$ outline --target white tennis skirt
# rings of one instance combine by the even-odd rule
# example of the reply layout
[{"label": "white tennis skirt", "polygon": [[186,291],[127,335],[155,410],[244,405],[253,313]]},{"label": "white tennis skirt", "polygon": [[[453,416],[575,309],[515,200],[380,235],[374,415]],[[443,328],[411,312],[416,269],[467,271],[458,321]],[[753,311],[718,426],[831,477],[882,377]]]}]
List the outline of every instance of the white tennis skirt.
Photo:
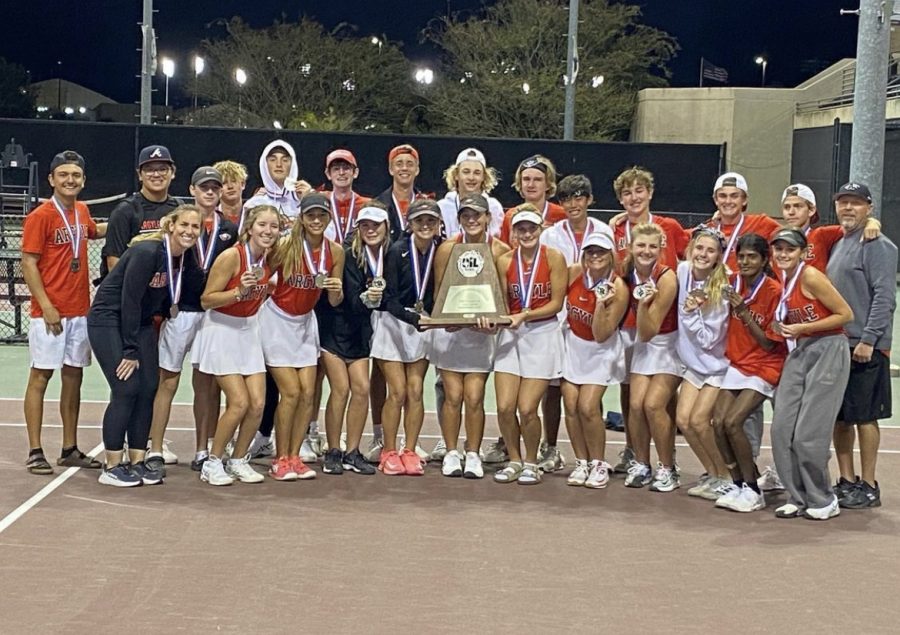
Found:
[{"label": "white tennis skirt", "polygon": [[265,364],[259,335],[257,315],[246,317],[237,317],[228,315],[215,310],[210,310],[205,313],[191,352],[193,364],[202,372],[213,375],[220,376],[236,374],[246,376],[265,372]]},{"label": "white tennis skirt", "polygon": [[303,368],[317,365],[320,352],[317,320],[313,311],[300,315],[290,315],[277,306],[270,297],[264,303],[260,309],[258,316],[259,329],[265,365],[272,367]]},{"label": "white tennis skirt", "polygon": [[775,386],[756,376],[744,374],[733,366],[729,366],[722,380],[720,389],[739,390],[750,389],[764,395],[768,398],[773,398],[775,393]]},{"label": "white tennis skirt", "polygon": [[565,352],[562,375],[564,380],[577,385],[596,385],[607,386],[621,383],[626,375],[623,341],[618,330],[602,343],[582,339],[567,329],[564,334]]},{"label": "white tennis skirt", "polygon": [[684,368],[676,350],[677,330],[669,333],[657,335],[647,342],[642,342],[639,338],[635,338],[631,363],[631,374],[651,376],[659,374],[667,374],[682,377]]},{"label": "white tennis skirt", "polygon": [[373,334],[370,358],[407,363],[416,362],[429,356],[430,332],[421,333],[413,326],[398,319],[386,311],[372,311]]},{"label": "white tennis skirt", "polygon": [[505,329],[501,330],[498,336],[494,367],[494,372],[505,372],[522,378],[551,380],[560,378],[562,374],[564,351],[563,335],[559,323],[556,318],[536,323],[524,323],[517,330]]},{"label": "white tennis skirt", "polygon": [[725,374],[706,375],[698,373],[690,369],[683,365],[682,377],[698,390],[706,386],[710,386],[718,388],[721,387]]},{"label": "white tennis skirt", "polygon": [[180,311],[176,317],[165,320],[160,331],[159,346],[159,367],[173,373],[178,373],[182,371],[185,358],[191,350],[204,316],[204,312]]},{"label": "white tennis skirt", "polygon": [[464,328],[457,331],[451,332],[441,329],[435,329],[432,333],[430,359],[438,369],[462,373],[488,373],[492,371],[496,346],[496,335],[481,333],[468,328]]}]

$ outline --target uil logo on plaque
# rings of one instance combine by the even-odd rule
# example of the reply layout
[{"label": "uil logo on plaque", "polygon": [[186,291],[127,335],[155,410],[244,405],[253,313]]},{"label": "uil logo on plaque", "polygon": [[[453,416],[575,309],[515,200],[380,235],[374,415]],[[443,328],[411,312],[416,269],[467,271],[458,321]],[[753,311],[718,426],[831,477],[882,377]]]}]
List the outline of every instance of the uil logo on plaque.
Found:
[{"label": "uil logo on plaque", "polygon": [[478,317],[488,317],[500,323],[508,323],[508,319],[503,321],[499,316],[508,314],[506,299],[502,292],[490,245],[486,243],[460,243],[453,246],[448,265],[435,299],[434,309],[430,317],[424,317],[419,320],[422,327],[475,326]]}]

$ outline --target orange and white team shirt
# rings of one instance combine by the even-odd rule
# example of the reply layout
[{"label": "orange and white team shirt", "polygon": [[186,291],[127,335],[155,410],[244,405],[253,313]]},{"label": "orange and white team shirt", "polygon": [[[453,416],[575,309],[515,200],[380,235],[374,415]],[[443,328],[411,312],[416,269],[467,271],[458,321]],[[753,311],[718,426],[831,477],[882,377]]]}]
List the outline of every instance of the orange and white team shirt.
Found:
[{"label": "orange and white team shirt", "polygon": [[766,239],[782,228],[781,224],[773,218],[765,214],[750,214],[742,213],[735,224],[725,224],[711,220],[707,224],[720,230],[725,236],[727,243],[724,261],[730,272],[738,272],[737,257],[737,243],[740,238],[747,234],[755,233]]},{"label": "orange and white team shirt", "polygon": [[[507,292],[510,314],[520,313],[527,305],[532,311],[549,303],[551,299],[551,278],[547,247],[542,245],[536,252],[534,260],[530,263],[524,262],[520,255],[520,251],[517,247],[512,254],[510,265],[506,272]],[[557,316],[550,316],[549,320],[555,320]],[[522,271],[518,271],[520,262]]]},{"label": "orange and white team shirt", "polygon": [[[329,196],[332,206],[331,221],[325,231],[325,237],[342,245],[345,238],[353,233],[356,215],[363,206],[372,199],[352,192],[350,197],[342,200],[338,199],[334,192],[326,191],[322,193]],[[405,209],[401,211],[405,218]]]},{"label": "orange and white team shirt", "polygon": [[[316,287],[315,275],[305,258],[300,271],[294,271],[290,276],[286,276],[280,269],[277,282],[272,295],[272,300],[283,312],[294,316],[305,315],[313,310],[321,295],[323,289]],[[324,240],[319,248],[311,251],[311,258],[316,267],[316,271],[327,275],[331,271],[333,264],[333,258],[329,240]]]},{"label": "orange and white team shirt", "polygon": [[772,351],[767,351],[760,346],[741,319],[732,311],[729,317],[725,354],[732,366],[745,375],[758,377],[772,385],[777,385],[782,371],[787,351],[779,336],[772,329],[776,309],[782,295],[782,286],[780,282],[763,274],[753,288],[744,288],[743,279],[738,275],[732,277],[732,286],[738,294],[742,296],[753,321],[774,341],[780,342]]},{"label": "orange and white team shirt", "polygon": [[[560,221],[568,218],[562,206],[546,200],[543,210],[539,210],[544,220],[544,227],[545,229]],[[513,238],[511,234],[511,221],[518,208],[514,207],[507,210],[504,216],[500,232],[500,240],[515,249],[518,245],[518,241]]]},{"label": "orange and white team shirt", "polygon": [[[621,327],[631,329],[637,328],[637,319],[638,301],[633,294],[636,286],[650,282],[658,286],[658,281],[670,268],[658,262],[654,266],[648,279],[643,279],[634,271],[623,278],[628,286],[629,302]],[[676,331],[678,327],[678,301],[676,297],[661,324],[658,334],[660,335]]]},{"label": "orange and white team shirt", "polygon": [[[662,238],[660,248],[659,262],[663,265],[674,269],[680,260],[684,259],[685,251],[690,238],[690,233],[683,228],[677,220],[655,214],[650,214],[648,222],[659,226],[662,231]],[[625,262],[630,250],[632,223],[626,219],[618,224],[614,230],[614,241],[617,259],[620,263]]]},{"label": "orange and white team shirt", "polygon": [[240,265],[238,271],[226,284],[225,290],[231,291],[239,287],[242,274],[253,266],[258,268],[262,275],[257,280],[256,284],[236,303],[214,309],[222,313],[236,317],[249,317],[257,313],[268,293],[268,283],[272,272],[267,262],[263,259],[255,263],[250,263],[250,254],[246,244],[239,244],[230,248],[238,251],[240,259]]},{"label": "orange and white team shirt", "polygon": [[[584,273],[571,282],[568,289],[566,301],[566,307],[567,321],[572,333],[581,339],[591,342],[595,341],[592,328],[594,313],[596,309],[596,304],[598,299],[593,287],[589,290]],[[617,275],[613,274],[605,281],[592,281],[596,284],[614,284]]]},{"label": "orange and white team shirt", "polygon": [[[783,280],[784,289],[781,296],[782,300],[776,310],[776,318],[788,325],[813,322],[824,319],[834,313],[819,300],[807,297],[803,292],[800,280],[805,263],[801,262],[793,277],[789,280]],[[842,327],[835,328],[816,332],[809,335],[802,335],[799,337],[820,337],[846,333]]]},{"label": "orange and white team shirt", "polygon": [[[97,228],[85,203],[77,202],[74,208],[65,210],[65,222],[53,202],[49,200],[41,204],[26,216],[23,228],[21,252],[40,256],[37,267],[48,297],[62,318],[86,316],[90,307],[90,289],[87,241],[97,236]],[[41,318],[43,314],[39,302],[31,301],[31,318]],[[72,263],[76,256],[73,247],[73,238],[80,238],[77,257],[79,263],[75,272]]]}]

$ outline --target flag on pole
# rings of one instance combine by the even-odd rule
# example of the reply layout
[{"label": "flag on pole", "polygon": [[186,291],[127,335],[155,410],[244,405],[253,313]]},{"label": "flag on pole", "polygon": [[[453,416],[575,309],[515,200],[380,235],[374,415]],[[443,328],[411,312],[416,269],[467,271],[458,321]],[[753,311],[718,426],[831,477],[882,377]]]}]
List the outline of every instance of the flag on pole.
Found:
[{"label": "flag on pole", "polygon": [[713,64],[701,57],[701,86],[703,79],[707,79],[721,83],[727,83],[728,79],[728,73],[726,69]]}]

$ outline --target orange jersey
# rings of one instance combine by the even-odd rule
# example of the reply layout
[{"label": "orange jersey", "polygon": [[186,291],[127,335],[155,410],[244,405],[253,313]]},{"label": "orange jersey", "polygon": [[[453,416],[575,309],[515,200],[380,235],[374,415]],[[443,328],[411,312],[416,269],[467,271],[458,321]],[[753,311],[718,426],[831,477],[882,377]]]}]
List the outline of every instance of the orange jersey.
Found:
[{"label": "orange jersey", "polygon": [[[216,310],[235,317],[248,317],[256,314],[266,297],[268,288],[268,282],[271,275],[271,270],[267,262],[263,262],[263,275],[244,297],[233,304],[217,308]],[[237,250],[240,260],[240,266],[238,271],[228,282],[225,289],[230,291],[239,287],[242,274],[248,269],[247,258],[243,242],[229,248]]]},{"label": "orange jersey", "polygon": [[[567,219],[565,211],[560,205],[547,201],[543,210],[539,210],[542,214],[545,229],[555,224],[556,222]],[[500,236],[500,240],[514,248],[518,246],[518,242],[513,239],[511,235],[511,221],[517,210],[518,209],[514,207],[507,210],[501,225]]]},{"label": "orange jersey", "polygon": [[[775,386],[779,381],[787,351],[781,342],[771,351],[766,351],[760,346],[741,319],[732,311],[729,320],[725,353],[732,366],[746,375],[758,377]],[[758,290],[754,294],[752,289],[738,287],[752,318],[767,335],[771,335],[770,339],[777,340],[781,339],[771,331],[776,308],[780,300],[782,289],[781,283],[763,274],[763,279]],[[743,281],[739,283],[735,280],[731,283],[740,285]]]},{"label": "orange jersey", "polygon": [[734,272],[738,271],[737,258],[737,241],[746,234],[755,233],[768,240],[773,234],[782,228],[781,224],[773,218],[765,214],[749,214],[743,213],[735,224],[728,225],[720,222],[709,221],[707,225],[714,226],[723,233],[730,248],[726,253],[725,264],[730,271]]},{"label": "orange jersey", "polygon": [[[88,239],[96,237],[96,226],[86,205],[80,202],[75,203],[82,236],[78,251],[79,269],[72,272],[72,262],[75,255],[69,233],[53,202],[46,201],[28,214],[24,221],[21,249],[23,253],[36,254],[40,256],[37,267],[47,295],[62,318],[86,316],[90,307],[90,289],[87,244]],[[30,313],[32,318],[41,318],[43,313],[39,303],[33,299]],[[66,217],[70,227],[75,231],[75,210],[66,210]]]},{"label": "orange jersey", "polygon": [[[517,266],[518,248],[512,254],[511,261],[506,273],[507,287],[510,314],[515,314],[523,311],[524,296],[527,290],[528,281],[534,262],[530,263],[523,262],[523,284],[527,288],[522,288],[518,279]],[[551,285],[550,266],[548,260],[547,246],[540,245],[539,250],[539,262],[537,270],[534,274],[534,280],[530,306],[531,311],[549,303],[551,298]]]},{"label": "orange jersey", "polygon": [[[588,289],[586,283],[584,274],[577,277],[569,286],[566,301],[567,320],[572,333],[581,339],[593,342],[595,341],[592,329],[593,318],[596,307],[597,297],[593,289]],[[616,278],[615,274],[611,274],[608,284],[613,284]]]},{"label": "orange jersey", "polygon": [[[684,253],[691,235],[674,219],[654,214],[650,214],[649,222],[658,225],[662,231],[662,237],[659,260],[661,264],[674,269],[680,260],[684,259]],[[632,226],[629,220],[624,220],[615,227],[614,231],[616,255],[619,262],[625,262],[630,250],[630,235]]]},{"label": "orange jersey", "polygon": [[[636,320],[637,316],[638,302],[633,295],[633,290],[637,285],[647,281],[647,280],[636,281],[637,277],[633,271],[632,274],[624,277],[628,287],[629,299],[628,308],[622,323],[622,328],[636,328],[637,324]],[[677,330],[678,323],[677,304],[677,295],[662,322],[658,334],[665,334]],[[657,263],[651,273],[650,278],[656,285],[659,280],[666,271],[671,270],[667,266]]]},{"label": "orange jersey", "polygon": [[[326,191],[321,193],[329,196],[332,203],[332,220],[326,231],[326,237],[339,243],[342,243],[344,238],[353,232],[354,228],[354,223],[357,212],[367,203],[372,199],[359,195],[354,192],[348,198],[341,200],[336,197],[333,192]],[[335,214],[341,227],[335,227]]]},{"label": "orange jersey", "polygon": [[831,251],[834,246],[843,236],[843,231],[840,225],[827,225],[809,229],[807,236],[808,245],[804,257],[804,261],[809,265],[825,273]]},{"label": "orange jersey", "polygon": [[[306,314],[313,310],[321,295],[322,289],[316,287],[314,275],[310,272],[307,264],[304,259],[301,271],[295,271],[289,276],[285,276],[280,269],[278,280],[272,296],[274,303],[287,314],[297,316]],[[319,249],[313,250],[311,257],[314,263],[318,264],[322,249],[325,249],[324,267],[321,271],[327,275],[333,265],[333,257],[328,241],[324,241]]]},{"label": "orange jersey", "polygon": [[[786,315],[782,321],[787,325],[793,324],[814,322],[828,317],[834,313],[819,300],[808,298],[802,291],[802,281],[798,279],[786,300]],[[801,335],[801,337],[816,337],[840,334],[844,333],[843,327],[816,332],[810,335]]]}]

